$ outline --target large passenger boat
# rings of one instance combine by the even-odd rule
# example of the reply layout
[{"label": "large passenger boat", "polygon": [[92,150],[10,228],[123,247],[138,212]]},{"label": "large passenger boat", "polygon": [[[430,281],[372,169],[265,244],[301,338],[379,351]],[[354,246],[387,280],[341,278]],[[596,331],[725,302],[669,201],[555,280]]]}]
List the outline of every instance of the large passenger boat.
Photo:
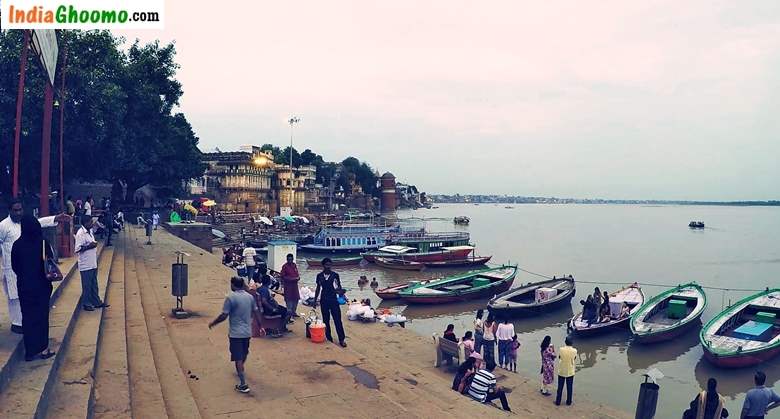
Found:
[{"label": "large passenger boat", "polygon": [[314,237],[311,244],[302,245],[300,248],[305,251],[323,253],[358,253],[377,249],[388,244],[388,237],[395,236],[401,236],[407,232],[415,234],[419,230],[406,230],[397,225],[391,226],[377,226],[370,224],[341,224],[322,228]]},{"label": "large passenger boat", "polygon": [[381,247],[379,250],[363,253],[363,257],[370,262],[375,262],[376,258],[395,259],[402,259],[406,261],[423,262],[436,262],[467,259],[469,254],[475,249],[469,243],[470,236],[468,232],[435,232],[429,233],[422,231],[407,231],[402,234],[389,236],[387,240],[391,245]]}]

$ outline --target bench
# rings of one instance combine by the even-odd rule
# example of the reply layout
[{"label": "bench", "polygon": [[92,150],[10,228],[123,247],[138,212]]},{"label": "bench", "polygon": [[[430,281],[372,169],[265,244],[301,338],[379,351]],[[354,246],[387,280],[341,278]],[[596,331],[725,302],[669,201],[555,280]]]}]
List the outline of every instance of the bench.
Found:
[{"label": "bench", "polygon": [[436,343],[436,358],[435,367],[441,366],[443,360],[447,360],[448,365],[452,365],[453,361],[452,362],[453,357],[457,359],[458,363],[455,365],[458,365],[465,360],[465,355],[463,346],[458,343],[434,335],[434,339]]},{"label": "bench", "polygon": [[249,290],[250,294],[255,297],[258,307],[258,312],[253,316],[255,321],[253,322],[252,329],[252,333],[253,337],[272,336],[266,331],[278,331],[282,329],[284,319],[281,314],[276,315],[266,316],[263,310],[263,306],[259,303],[259,299],[255,290]]}]

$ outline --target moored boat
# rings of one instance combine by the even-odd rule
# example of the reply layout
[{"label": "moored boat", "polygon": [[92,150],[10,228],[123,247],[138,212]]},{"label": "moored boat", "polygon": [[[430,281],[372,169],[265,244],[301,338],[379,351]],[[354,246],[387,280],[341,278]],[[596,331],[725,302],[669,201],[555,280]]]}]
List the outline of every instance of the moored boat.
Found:
[{"label": "moored boat", "polygon": [[465,216],[457,216],[453,218],[453,223],[457,225],[467,225],[471,222],[470,221],[469,217]]},{"label": "moored boat", "polygon": [[689,224],[689,228],[696,229],[704,229],[705,227],[705,226],[704,222],[700,221],[691,221]]},{"label": "moored boat", "polygon": [[404,270],[419,271],[426,267],[423,263],[400,259],[389,259],[380,257],[376,257],[374,261],[377,265],[385,268],[401,270]]},{"label": "moored boat", "polygon": [[[607,320],[602,322],[600,321],[589,322],[583,318],[583,313],[581,312],[575,315],[570,321],[568,326],[574,335],[585,336],[593,335],[618,328],[623,328],[627,327],[631,315],[641,307],[645,298],[640,286],[635,283],[609,294],[611,314]],[[624,303],[628,308],[628,312],[623,314],[622,307]]]},{"label": "moored boat", "polygon": [[406,231],[402,230],[400,226],[392,226],[386,227],[367,224],[344,224],[323,227],[314,237],[311,243],[300,246],[301,250],[311,252],[336,254],[351,253],[358,253],[370,250],[374,250],[386,245],[388,237],[406,234]]},{"label": "moored boat", "polygon": [[780,315],[780,288],[766,290],[747,297],[724,310],[707,323],[700,332],[700,341],[704,349],[705,358],[721,367],[734,368],[752,366],[770,359],[780,353],[780,323],[778,319]]},{"label": "moored boat", "polygon": [[478,266],[483,265],[489,262],[492,256],[476,257],[478,256],[472,256],[464,259],[457,259],[440,261],[428,262],[422,262],[426,267],[435,268],[458,268],[463,267]]},{"label": "moored boat", "polygon": [[488,310],[500,317],[502,316],[521,317],[541,314],[569,304],[576,292],[574,278],[571,276],[527,284],[515,289],[507,291],[495,297],[488,302]]},{"label": "moored boat", "polygon": [[651,299],[631,315],[630,327],[635,340],[642,343],[660,342],[672,339],[684,333],[700,323],[700,318],[707,304],[706,294],[697,283],[688,283],[668,290]]},{"label": "moored boat", "polygon": [[[352,257],[334,257],[330,258],[333,266],[346,266],[359,265],[363,259],[362,256],[356,256]],[[322,258],[306,258],[305,261],[309,267],[322,267]]]},{"label": "moored boat", "polygon": [[386,300],[391,300],[400,299],[399,292],[415,284],[423,283],[429,281],[412,281],[403,283],[380,289],[374,291],[381,299]]},{"label": "moored boat", "polygon": [[467,259],[469,255],[474,251],[474,247],[465,245],[446,247],[441,247],[426,251],[420,251],[416,248],[400,245],[391,245],[382,247],[376,251],[362,253],[362,255],[368,262],[374,262],[376,258],[381,257],[387,259],[401,259],[418,262],[436,262],[450,260],[460,260]]},{"label": "moored boat", "polygon": [[412,304],[438,304],[472,300],[479,298],[491,297],[509,289],[517,273],[517,266],[505,266],[480,270],[430,281],[426,283],[414,284],[399,292],[400,298],[405,302]]}]

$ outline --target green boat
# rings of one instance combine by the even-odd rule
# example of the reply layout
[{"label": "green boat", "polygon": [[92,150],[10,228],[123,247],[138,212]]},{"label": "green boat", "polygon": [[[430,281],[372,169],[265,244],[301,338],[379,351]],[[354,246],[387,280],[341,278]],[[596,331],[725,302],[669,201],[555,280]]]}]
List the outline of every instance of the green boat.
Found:
[{"label": "green boat", "polygon": [[642,343],[660,342],[670,340],[681,335],[695,326],[701,324],[700,319],[707,305],[706,295],[701,286],[692,282],[668,290],[656,296],[647,302],[631,316],[630,327],[635,340]]},{"label": "green boat", "polygon": [[464,274],[442,278],[423,283],[413,284],[397,293],[404,302],[411,304],[439,304],[466,301],[481,298],[489,298],[508,290],[511,286],[517,273],[517,266],[505,266],[474,271]]}]

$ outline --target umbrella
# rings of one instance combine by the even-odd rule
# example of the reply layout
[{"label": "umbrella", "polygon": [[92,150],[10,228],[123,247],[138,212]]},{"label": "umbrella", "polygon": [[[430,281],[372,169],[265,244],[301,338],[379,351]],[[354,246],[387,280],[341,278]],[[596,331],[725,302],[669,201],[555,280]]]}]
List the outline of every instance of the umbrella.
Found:
[{"label": "umbrella", "polygon": [[301,216],[294,216],[295,219],[299,219],[305,224],[309,224],[309,220],[305,217]]},{"label": "umbrella", "polygon": [[261,216],[258,218],[261,223],[268,225],[273,225],[272,221],[268,218],[264,216]]},{"label": "umbrella", "polygon": [[287,223],[294,223],[295,221],[295,219],[291,216],[277,216],[273,218],[275,219],[273,220],[281,220]]},{"label": "umbrella", "polygon": [[223,239],[227,236],[221,231],[216,229],[212,229],[211,231],[214,236],[221,239]]},{"label": "umbrella", "polygon": [[217,205],[217,203],[213,200],[207,200],[201,204],[202,206],[209,207]]}]

